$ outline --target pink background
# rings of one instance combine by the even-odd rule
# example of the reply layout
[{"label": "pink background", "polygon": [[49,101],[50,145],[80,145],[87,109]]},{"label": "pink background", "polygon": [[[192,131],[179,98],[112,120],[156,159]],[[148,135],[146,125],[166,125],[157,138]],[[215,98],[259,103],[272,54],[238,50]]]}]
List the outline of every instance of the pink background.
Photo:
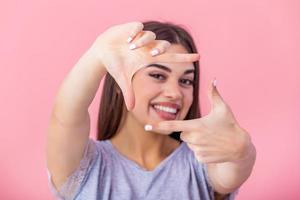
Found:
[{"label": "pink background", "polygon": [[[0,199],[52,199],[47,184],[45,161],[46,130],[53,99],[60,83],[79,58],[101,32],[111,25],[138,20],[165,20],[183,24],[192,32],[201,54],[201,104],[204,115],[208,113],[209,107],[206,91],[208,81],[216,75],[221,93],[231,107],[241,125],[250,132],[257,148],[258,156],[253,174],[241,188],[237,199],[300,199],[300,155],[299,87],[300,45],[300,1],[296,0],[234,0],[220,1],[188,0],[175,2],[174,0],[131,1],[97,1],[87,0],[83,1],[33,0],[21,1],[13,0],[0,3],[0,75],[1,106],[0,119],[1,123],[0,148]],[[99,97],[99,92],[90,109],[92,115],[92,136],[95,136],[96,119]]]}]

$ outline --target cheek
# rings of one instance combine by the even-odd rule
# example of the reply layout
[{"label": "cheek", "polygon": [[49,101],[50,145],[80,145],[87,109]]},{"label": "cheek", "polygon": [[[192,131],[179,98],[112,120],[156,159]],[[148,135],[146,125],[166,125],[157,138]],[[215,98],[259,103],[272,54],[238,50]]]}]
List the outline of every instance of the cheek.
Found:
[{"label": "cheek", "polygon": [[154,84],[149,81],[143,80],[145,81],[140,81],[139,84],[135,84],[133,88],[134,92],[135,100],[135,105],[134,110],[133,110],[135,114],[140,116],[145,116],[145,112],[149,112],[151,102],[156,98],[159,93],[161,89],[161,86],[157,84]]},{"label": "cheek", "polygon": [[[143,96],[143,92],[144,94],[146,90],[147,93],[153,93],[159,91],[160,85],[156,83],[154,83],[153,79],[146,75],[141,75],[137,77],[132,81],[132,87],[136,96],[137,95]],[[144,95],[145,97],[145,94]]]},{"label": "cheek", "polygon": [[150,82],[146,82],[148,83],[140,84],[140,85],[133,88],[135,97],[136,103],[143,104],[149,104],[154,97],[159,93],[161,89],[159,85],[157,84],[151,84]]},{"label": "cheek", "polygon": [[185,91],[184,98],[185,96],[185,100],[184,100],[187,106],[188,104],[188,106],[192,105],[193,99],[193,89],[192,89]]},{"label": "cheek", "polygon": [[184,92],[184,102],[185,110],[187,113],[193,101],[193,89],[185,91]]}]

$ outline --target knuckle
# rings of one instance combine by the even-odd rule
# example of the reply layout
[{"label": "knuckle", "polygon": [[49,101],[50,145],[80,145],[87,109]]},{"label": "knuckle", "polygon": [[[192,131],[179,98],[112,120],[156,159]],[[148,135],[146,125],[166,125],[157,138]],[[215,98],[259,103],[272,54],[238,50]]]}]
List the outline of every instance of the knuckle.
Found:
[{"label": "knuckle", "polygon": [[171,45],[171,43],[165,40],[162,40],[161,42],[163,47],[164,46],[166,48],[170,47]]},{"label": "knuckle", "polygon": [[150,31],[146,31],[146,34],[150,36],[148,37],[150,37],[155,40],[156,38],[156,34],[154,32]]},{"label": "knuckle", "polygon": [[171,43],[168,41],[165,41],[167,49],[168,48],[171,46]]},{"label": "knuckle", "polygon": [[168,48],[171,44],[171,43],[165,40],[156,40],[157,46],[160,46],[164,48]]},{"label": "knuckle", "polygon": [[138,21],[137,22],[133,22],[133,23],[135,27],[136,28],[140,30],[142,30],[144,27],[143,23]]}]

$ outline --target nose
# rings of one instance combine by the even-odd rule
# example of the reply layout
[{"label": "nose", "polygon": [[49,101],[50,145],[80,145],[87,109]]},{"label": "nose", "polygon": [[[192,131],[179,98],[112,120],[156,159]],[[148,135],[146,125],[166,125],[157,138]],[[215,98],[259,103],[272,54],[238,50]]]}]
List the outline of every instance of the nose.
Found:
[{"label": "nose", "polygon": [[164,95],[168,98],[174,100],[178,100],[182,99],[183,95],[180,87],[177,81],[168,81],[168,82],[164,84]]}]

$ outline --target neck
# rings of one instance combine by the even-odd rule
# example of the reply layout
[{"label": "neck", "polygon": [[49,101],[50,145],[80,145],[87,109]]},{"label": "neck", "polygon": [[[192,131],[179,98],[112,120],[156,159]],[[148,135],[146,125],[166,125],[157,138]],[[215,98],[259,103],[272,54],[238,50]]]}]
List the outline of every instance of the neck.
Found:
[{"label": "neck", "polygon": [[174,150],[179,146],[179,141],[176,140],[170,137],[169,136],[147,131],[144,130],[144,125],[137,121],[132,118],[134,117],[129,114],[121,125],[115,136],[110,140],[119,151],[131,159],[145,166],[150,164],[146,163],[158,163],[168,156]]}]

